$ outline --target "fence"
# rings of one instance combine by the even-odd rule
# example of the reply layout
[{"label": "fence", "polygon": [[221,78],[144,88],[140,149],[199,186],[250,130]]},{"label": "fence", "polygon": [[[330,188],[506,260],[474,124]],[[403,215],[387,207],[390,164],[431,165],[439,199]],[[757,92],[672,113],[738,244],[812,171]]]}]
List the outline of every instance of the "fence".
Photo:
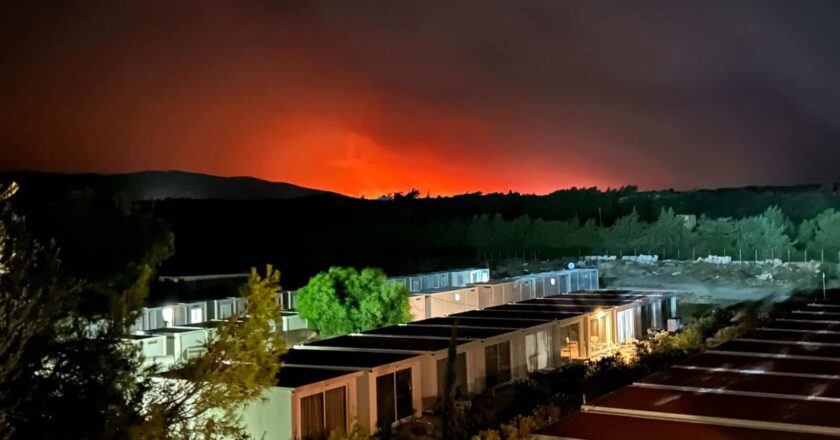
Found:
[{"label": "fence", "polygon": [[629,249],[608,247],[595,249],[591,248],[573,248],[509,249],[481,250],[477,252],[478,260],[484,262],[490,262],[513,259],[538,260],[566,258],[573,258],[580,259],[585,256],[599,255],[604,256],[616,256],[619,260],[625,256],[650,255],[658,255],[659,260],[695,260],[712,256],[730,257],[734,262],[779,260],[783,262],[806,262],[813,261],[840,264],[840,249],[813,249],[807,250],[763,248],[702,248],[698,247],[678,249],[664,247],[656,248],[637,248]]}]

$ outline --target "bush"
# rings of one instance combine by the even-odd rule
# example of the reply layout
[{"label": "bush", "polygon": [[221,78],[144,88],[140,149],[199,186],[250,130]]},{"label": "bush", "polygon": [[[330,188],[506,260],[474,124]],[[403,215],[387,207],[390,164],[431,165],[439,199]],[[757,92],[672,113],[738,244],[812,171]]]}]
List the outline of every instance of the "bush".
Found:
[{"label": "bush", "polygon": [[[720,344],[743,334],[758,323],[757,314],[752,309],[718,308],[704,312],[697,320],[676,334],[660,333],[651,340],[637,343],[635,353],[630,362],[618,354],[592,361],[567,363],[553,372],[535,374],[528,380],[520,381],[474,396],[468,409],[458,411],[459,438],[464,438],[465,433],[477,433],[472,436],[472,440],[515,440],[529,437],[532,432],[578,410],[585,394],[588,399],[593,399],[630,384],[654,372],[662,370],[682,361],[694,353]],[[504,419],[510,422],[500,424]]]},{"label": "bush", "polygon": [[541,428],[557,421],[562,417],[562,410],[552,405],[543,405],[535,408],[531,415],[518,415],[507,423],[500,425],[499,430],[492,429],[480,431],[477,435],[472,436],[472,440],[518,440],[530,438],[532,433]]},{"label": "bush", "polygon": [[343,429],[336,429],[330,432],[327,440],[367,440],[371,438],[370,432],[366,429],[360,426],[358,423],[354,423],[353,428],[349,433],[345,433]]}]

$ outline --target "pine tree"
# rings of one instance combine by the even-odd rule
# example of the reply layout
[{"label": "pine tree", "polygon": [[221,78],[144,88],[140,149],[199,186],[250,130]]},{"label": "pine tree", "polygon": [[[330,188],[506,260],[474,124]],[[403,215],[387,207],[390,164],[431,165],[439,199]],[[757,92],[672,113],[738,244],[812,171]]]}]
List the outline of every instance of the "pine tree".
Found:
[{"label": "pine tree", "polygon": [[277,329],[282,319],[281,309],[276,300],[276,294],[280,289],[280,274],[269,265],[263,278],[253,269],[242,295],[245,301],[246,316],[243,320],[234,315],[217,329],[217,335],[206,344],[206,354],[188,361],[181,368],[168,375],[176,380],[158,381],[148,377],[143,422],[131,428],[131,438],[144,440],[161,439],[217,439],[243,437],[244,429],[240,422],[240,414],[244,406],[258,402],[267,388],[275,385],[281,364],[280,356],[285,352],[285,344]]}]

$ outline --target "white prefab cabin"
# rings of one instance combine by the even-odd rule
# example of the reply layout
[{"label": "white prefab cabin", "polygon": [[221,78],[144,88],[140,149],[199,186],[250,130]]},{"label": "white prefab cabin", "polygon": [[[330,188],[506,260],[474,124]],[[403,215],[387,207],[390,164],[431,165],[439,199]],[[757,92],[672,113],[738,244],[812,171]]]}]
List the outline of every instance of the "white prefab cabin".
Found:
[{"label": "white prefab cabin", "polygon": [[142,358],[144,365],[157,365],[163,368],[167,368],[174,364],[174,357],[168,351],[166,335],[133,334],[126,337],[125,342],[137,348]]},{"label": "white prefab cabin", "polygon": [[358,413],[357,420],[360,426],[372,432],[380,428],[386,423],[398,423],[414,416],[419,416],[422,410],[421,379],[422,355],[402,353],[356,352],[349,356],[347,351],[322,348],[318,349],[292,349],[283,356],[284,366],[301,367],[312,367],[350,371],[358,371],[362,373],[357,380]]},{"label": "white prefab cabin", "polygon": [[362,372],[310,367],[297,367],[289,366],[281,369],[276,386],[270,388],[264,392],[263,398],[246,404],[241,411],[242,423],[249,438],[295,440],[311,438],[326,438],[333,430],[350,431],[357,416],[357,381]]},{"label": "white prefab cabin", "polygon": [[175,365],[193,357],[199,356],[203,353],[205,345],[208,339],[208,332],[202,328],[176,327],[163,327],[165,328],[154,329],[146,331],[145,333],[158,336],[164,336],[166,339],[167,355],[173,356]]},{"label": "white prefab cabin", "polygon": [[187,325],[201,323],[210,319],[208,315],[208,306],[207,301],[196,301],[198,302],[180,303],[175,308],[174,325]]},{"label": "white prefab cabin", "polygon": [[[248,431],[255,435],[270,432],[281,432],[276,438],[300,438],[328,433],[332,429],[343,426],[350,430],[352,420],[375,433],[385,423],[397,423],[434,408],[441,393],[453,327],[456,327],[455,387],[457,395],[464,396],[524,378],[539,371],[553,369],[573,360],[596,358],[644,336],[647,327],[666,318],[664,309],[673,309],[671,297],[660,293],[591,291],[537,299],[372,330],[364,333],[325,339],[294,348],[286,355],[280,376],[293,374],[299,377],[327,370],[335,374],[355,374],[349,377],[339,376],[303,385],[274,388],[271,404],[253,404],[243,420],[254,420]],[[274,421],[267,415],[285,411],[279,419],[287,419],[288,426],[279,431],[268,430]],[[657,318],[642,322],[643,307],[660,312]],[[263,405],[272,405],[269,411]]]},{"label": "white prefab cabin", "polygon": [[241,297],[228,297],[230,298],[208,300],[207,303],[208,319],[219,320],[224,320],[236,315],[242,315],[244,312],[244,303]]}]

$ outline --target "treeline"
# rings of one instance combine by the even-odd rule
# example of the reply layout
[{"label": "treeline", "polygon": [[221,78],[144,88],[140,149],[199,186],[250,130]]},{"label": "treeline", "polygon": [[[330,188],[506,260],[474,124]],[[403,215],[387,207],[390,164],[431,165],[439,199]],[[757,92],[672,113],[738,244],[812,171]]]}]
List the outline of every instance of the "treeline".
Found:
[{"label": "treeline", "polygon": [[506,221],[501,215],[484,215],[475,217],[469,222],[454,222],[450,225],[448,239],[461,234],[468,245],[479,252],[480,258],[491,259],[495,257],[524,256],[634,255],[643,254],[656,254],[662,258],[687,259],[710,255],[731,256],[734,260],[781,259],[785,261],[822,260],[837,262],[840,257],[840,212],[830,209],[795,224],[777,206],[771,206],[760,214],[741,218],[724,217],[716,218],[679,215],[671,208],[663,208],[654,221],[643,221],[636,211],[619,218],[611,226],[599,226],[595,220],[546,221],[525,216]]},{"label": "treeline", "polygon": [[[178,240],[176,254],[162,268],[168,273],[236,271],[267,260],[287,269],[286,282],[289,288],[301,287],[313,275],[334,265],[382,268],[388,274],[404,274],[486,263],[497,258],[517,255],[542,258],[610,253],[617,255],[654,252],[663,257],[684,259],[711,253],[744,258],[777,258],[798,260],[819,258],[836,261],[838,248],[830,240],[832,216],[822,213],[830,209],[840,210],[840,198],[831,187],[763,188],[686,192],[639,192],[633,186],[614,190],[569,189],[542,196],[514,194],[471,194],[453,197],[423,197],[416,193],[398,195],[388,201],[320,197],[278,201],[166,200],[152,205],[158,217],[168,220]],[[662,211],[697,216],[697,225],[688,230],[678,227],[673,215],[661,216]],[[769,225],[784,225],[782,233]],[[775,205],[771,218],[765,211]],[[806,221],[802,234],[798,229]]]},{"label": "treeline", "polygon": [[[162,262],[161,274],[174,275],[243,272],[268,262],[284,269],[284,285],[292,290],[303,286],[312,276],[333,266],[379,267],[392,276],[480,264],[510,255],[543,258],[592,254],[656,253],[665,258],[689,258],[710,253],[744,258],[821,259],[837,261],[837,246],[830,241],[832,216],[822,213],[830,209],[840,210],[840,197],[833,187],[752,188],[686,192],[667,191],[641,192],[632,186],[604,191],[593,188],[573,188],[541,196],[517,194],[468,194],[452,197],[424,197],[416,192],[394,195],[392,200],[367,200],[325,195],[281,200],[243,200],[175,199],[133,202],[113,192],[115,188],[41,188],[30,181],[13,201],[17,210],[27,216],[34,232],[44,240],[55,239],[65,249],[70,239],[84,252],[66,256],[67,263],[85,271],[105,267],[115,261],[103,256],[134,253],[142,242],[161,242],[147,237],[171,231],[176,238],[174,255]],[[149,215],[154,226],[145,232],[134,225],[111,221],[115,199],[122,210],[138,210]],[[769,206],[776,206],[785,226],[783,237],[760,225]],[[671,217],[661,217],[663,211],[697,216],[697,225],[687,230],[675,228]],[[168,299],[170,295],[153,288],[149,300]],[[162,255],[172,252],[171,244],[157,248]],[[86,231],[77,225],[95,225]]]}]

